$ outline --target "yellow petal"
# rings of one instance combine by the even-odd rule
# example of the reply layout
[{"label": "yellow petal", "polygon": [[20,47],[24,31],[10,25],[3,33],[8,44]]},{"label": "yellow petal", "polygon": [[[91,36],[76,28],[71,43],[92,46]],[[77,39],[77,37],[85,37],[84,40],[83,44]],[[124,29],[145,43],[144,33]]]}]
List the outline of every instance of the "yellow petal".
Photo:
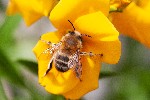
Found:
[{"label": "yellow petal", "polygon": [[138,6],[146,10],[150,10],[150,6],[149,8],[150,4],[150,0],[136,0],[134,1],[137,5]]},{"label": "yellow petal", "polygon": [[98,56],[98,61],[105,62],[105,63],[114,64],[118,63],[119,60],[121,55],[121,42],[119,40],[113,41],[102,41],[96,40],[93,38],[89,39],[84,39],[83,42],[83,47],[82,51],[87,52],[91,52],[95,54],[101,54],[96,56]]},{"label": "yellow petal", "polygon": [[38,67],[39,67],[38,71],[39,75],[39,81],[42,86],[44,86],[47,91],[54,94],[62,94],[69,91],[76,86],[78,82],[80,82],[78,78],[76,76],[73,70],[69,70],[69,71],[62,73],[64,72],[61,72],[57,71],[54,65],[54,63],[52,67],[52,68],[48,74],[44,77],[43,77],[47,69],[49,61],[51,60],[49,59],[46,60],[42,59],[44,60],[39,60],[38,63]]},{"label": "yellow petal", "polygon": [[96,40],[105,41],[113,41],[118,40],[118,37],[119,33],[118,32],[107,18],[107,17],[103,15],[103,12],[102,14],[99,10],[99,12],[91,13],[80,17],[75,21],[74,25],[77,31],[78,30],[80,32],[82,33],[80,34],[87,34],[91,36]]},{"label": "yellow petal", "polygon": [[101,66],[100,68],[100,62],[96,60],[98,59],[94,58],[86,57],[88,58],[84,57],[82,57],[82,80],[81,82],[77,82],[79,83],[71,90],[63,94],[66,98],[73,99],[78,99],[80,98],[85,94],[97,88],[98,88],[98,83],[100,70]]},{"label": "yellow petal", "polygon": [[7,10],[7,14],[10,15],[11,15],[17,12],[21,13],[21,14],[23,17],[27,25],[30,25],[36,21],[43,16],[48,16],[48,15],[53,7],[55,6],[58,1],[59,0],[29,0],[31,1],[23,0],[10,0],[9,3]]},{"label": "yellow petal", "polygon": [[68,22],[69,19],[73,24],[74,22],[77,18],[81,16],[92,12],[101,11],[107,16],[109,11],[109,0],[61,0],[55,7],[52,11],[50,15],[50,19],[54,25],[57,29],[64,29],[64,30],[69,28],[70,26],[70,24]]},{"label": "yellow petal", "polygon": [[[112,13],[111,18],[112,16],[112,22],[115,26],[119,32],[129,36],[139,41],[145,45],[149,47],[150,47],[150,32],[149,34],[150,30],[150,10],[148,11],[143,9],[138,6],[133,2],[125,9],[124,9],[123,13]],[[149,7],[150,9],[150,6]]]},{"label": "yellow petal", "polygon": [[16,3],[14,3],[11,1],[9,1],[8,4],[6,13],[8,14],[6,15],[11,15],[17,13],[18,11],[18,9]]}]

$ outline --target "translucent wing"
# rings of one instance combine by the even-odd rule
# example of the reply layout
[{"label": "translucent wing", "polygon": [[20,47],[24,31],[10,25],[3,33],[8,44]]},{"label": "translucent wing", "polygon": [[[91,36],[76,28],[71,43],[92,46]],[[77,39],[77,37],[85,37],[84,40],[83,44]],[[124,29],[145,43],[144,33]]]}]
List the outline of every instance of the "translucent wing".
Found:
[{"label": "translucent wing", "polygon": [[76,74],[76,75],[80,80],[81,81],[82,67],[82,65],[80,61],[80,56],[78,51],[72,56],[71,56],[69,61],[68,62],[68,66],[69,68],[73,68]]},{"label": "translucent wing", "polygon": [[45,77],[51,69],[52,68],[53,60],[56,54],[56,53],[61,45],[63,43],[60,42],[56,44],[54,44],[48,41],[41,40],[41,41],[46,43],[50,46],[42,52],[39,56],[39,59],[42,54],[47,54],[48,58],[46,56],[46,59],[50,59],[49,63],[47,67],[47,69],[44,75]]}]

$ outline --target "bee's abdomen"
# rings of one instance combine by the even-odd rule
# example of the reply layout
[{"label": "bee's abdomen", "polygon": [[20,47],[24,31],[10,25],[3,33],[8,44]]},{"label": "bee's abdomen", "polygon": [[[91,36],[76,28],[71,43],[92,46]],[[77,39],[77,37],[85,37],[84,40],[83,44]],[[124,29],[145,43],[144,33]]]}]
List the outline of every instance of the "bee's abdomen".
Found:
[{"label": "bee's abdomen", "polygon": [[69,60],[69,58],[67,56],[59,55],[55,58],[58,60],[60,60],[64,62],[68,62]]},{"label": "bee's abdomen", "polygon": [[57,70],[61,72],[65,72],[69,70],[68,64],[69,58],[67,56],[59,55],[58,55],[55,60],[55,66]]}]

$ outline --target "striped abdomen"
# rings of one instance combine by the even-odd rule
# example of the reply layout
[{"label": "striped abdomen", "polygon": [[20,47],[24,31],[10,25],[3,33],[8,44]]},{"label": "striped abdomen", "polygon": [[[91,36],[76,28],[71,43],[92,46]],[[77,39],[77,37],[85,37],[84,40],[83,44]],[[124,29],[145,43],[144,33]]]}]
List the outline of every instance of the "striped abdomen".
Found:
[{"label": "striped abdomen", "polygon": [[55,66],[57,70],[61,72],[65,72],[69,70],[68,64],[69,58],[67,56],[61,55],[57,55],[55,61]]}]

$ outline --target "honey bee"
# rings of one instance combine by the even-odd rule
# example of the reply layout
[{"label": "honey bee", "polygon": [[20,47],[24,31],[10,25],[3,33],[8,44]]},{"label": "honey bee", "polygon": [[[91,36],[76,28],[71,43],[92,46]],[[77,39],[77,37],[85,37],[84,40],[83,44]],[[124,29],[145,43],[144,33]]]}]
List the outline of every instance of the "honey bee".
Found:
[{"label": "honey bee", "polygon": [[48,74],[48,73],[51,69],[52,68],[52,64],[54,64],[56,69],[61,72],[65,72],[69,70],[69,69],[73,69],[76,75],[76,77],[80,79],[81,82],[82,66],[80,59],[81,61],[81,55],[87,55],[91,56],[95,55],[91,52],[87,53],[88,52],[81,52],[82,46],[82,36],[86,36],[91,38],[91,36],[84,34],[82,34],[75,30],[75,29],[72,23],[68,20],[72,25],[74,29],[73,31],[68,31],[68,33],[62,37],[61,41],[55,44],[52,43],[48,41],[48,42],[44,40],[40,40],[44,42],[45,42],[50,45],[51,45],[51,47],[46,49],[46,50],[41,53],[47,53],[49,52],[52,56],[49,62],[48,67],[44,75],[44,76]]}]

